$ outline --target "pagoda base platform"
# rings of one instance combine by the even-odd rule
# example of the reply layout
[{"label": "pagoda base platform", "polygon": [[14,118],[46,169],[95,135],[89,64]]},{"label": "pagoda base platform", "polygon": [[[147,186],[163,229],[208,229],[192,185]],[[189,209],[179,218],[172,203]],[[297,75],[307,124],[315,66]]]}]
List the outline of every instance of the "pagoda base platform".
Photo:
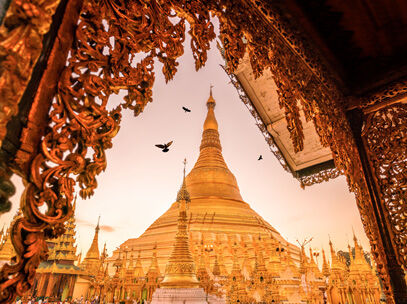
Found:
[{"label": "pagoda base platform", "polygon": [[211,295],[207,295],[203,289],[204,288],[158,288],[153,294],[151,304],[206,304],[224,304],[226,300],[218,298]]}]

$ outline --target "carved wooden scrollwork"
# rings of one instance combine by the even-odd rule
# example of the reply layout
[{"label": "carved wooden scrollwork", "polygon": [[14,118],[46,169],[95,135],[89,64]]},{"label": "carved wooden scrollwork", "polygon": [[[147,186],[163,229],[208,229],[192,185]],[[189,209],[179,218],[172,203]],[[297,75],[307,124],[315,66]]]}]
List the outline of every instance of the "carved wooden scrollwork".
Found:
[{"label": "carved wooden scrollwork", "polygon": [[[296,152],[303,149],[303,136],[299,110],[299,103],[304,110],[307,121],[312,120],[323,145],[331,148],[337,169],[346,175],[350,189],[356,193],[359,209],[383,279],[387,295],[391,298],[391,291],[385,267],[384,255],[372,220],[369,199],[358,153],[342,106],[344,98],[333,80],[327,76],[322,63],[310,60],[302,51],[306,42],[297,40],[277,17],[279,13],[273,10],[273,4],[259,7],[259,1],[207,0],[186,1],[182,0],[165,1],[160,0],[143,1],[127,0],[84,0],[83,6],[67,65],[58,79],[58,91],[51,106],[49,125],[41,143],[40,152],[31,163],[31,174],[21,204],[25,216],[13,225],[13,241],[19,258],[14,265],[5,265],[0,276],[0,303],[11,303],[16,295],[28,290],[33,282],[36,268],[47,253],[46,238],[55,237],[63,233],[63,224],[71,214],[74,187],[79,185],[81,197],[90,197],[97,186],[96,176],[106,168],[105,150],[111,148],[113,138],[120,129],[121,109],[131,109],[136,116],[141,113],[148,102],[152,102],[152,89],[155,77],[154,67],[157,60],[163,64],[162,72],[167,82],[173,78],[177,70],[177,58],[183,54],[183,43],[185,39],[185,20],[190,23],[191,46],[197,70],[205,64],[210,41],[215,38],[214,28],[210,20],[210,11],[220,19],[220,38],[223,44],[229,72],[233,72],[247,50],[254,73],[258,77],[264,69],[270,69],[278,88],[280,106],[284,108],[291,138]],[[116,94],[121,90],[126,90],[127,94],[121,104],[112,109],[108,102],[110,94]],[[7,37],[21,42],[14,33],[5,33]],[[0,82],[0,91],[9,83],[10,79]],[[52,1],[42,1],[44,12]],[[25,0],[21,3],[32,3]]]},{"label": "carved wooden scrollwork", "polygon": [[301,187],[304,188],[305,186],[309,186],[320,183],[325,182],[331,179],[333,179],[341,175],[341,172],[335,168],[329,168],[331,169],[327,169],[319,171],[318,173],[312,174],[308,176],[300,177],[299,180],[301,184]]},{"label": "carved wooden scrollwork", "polygon": [[373,113],[368,116],[365,128],[363,134],[368,150],[369,157],[375,172],[376,181],[380,190],[380,195],[385,205],[390,228],[394,236],[393,240],[398,250],[397,257],[399,262],[407,270],[407,140],[407,104],[397,104],[385,108]]},{"label": "carved wooden scrollwork", "polygon": [[[118,132],[122,108],[129,108],[136,115],[142,112],[145,105],[152,100],[152,88],[154,80],[154,60],[158,59],[163,65],[162,71],[167,81],[173,78],[177,64],[176,59],[183,54],[183,42],[185,38],[185,17],[174,21],[175,14],[169,3],[152,1],[147,5],[137,2],[96,0],[84,2],[72,49],[66,66],[59,79],[58,90],[51,107],[49,127],[41,142],[40,152],[34,159],[31,165],[31,177],[21,201],[24,217],[14,223],[12,238],[18,258],[17,263],[3,266],[0,279],[0,303],[11,303],[17,294],[21,295],[30,288],[34,280],[35,271],[41,261],[47,257],[46,239],[59,236],[64,232],[64,222],[72,215],[72,201],[75,184],[80,187],[80,195],[84,198],[90,197],[97,186],[96,176],[106,168],[105,150],[112,147],[112,139]],[[216,37],[206,11],[201,16],[197,12],[192,19],[191,32],[196,68],[201,67],[205,63],[210,40]],[[108,97],[123,89],[128,91],[123,103],[112,109],[108,110]],[[139,52],[144,54],[138,63],[136,56]],[[182,12],[183,7],[178,7],[177,11]],[[47,209],[41,212],[43,205]]]},{"label": "carved wooden scrollwork", "polygon": [[42,47],[42,38],[48,31],[50,27],[54,13],[60,1],[58,0],[34,0],[30,1],[20,0],[12,0],[0,28],[0,145],[6,134],[6,125],[13,115],[16,115],[18,111],[18,104],[23,94],[37,60],[40,55]]}]

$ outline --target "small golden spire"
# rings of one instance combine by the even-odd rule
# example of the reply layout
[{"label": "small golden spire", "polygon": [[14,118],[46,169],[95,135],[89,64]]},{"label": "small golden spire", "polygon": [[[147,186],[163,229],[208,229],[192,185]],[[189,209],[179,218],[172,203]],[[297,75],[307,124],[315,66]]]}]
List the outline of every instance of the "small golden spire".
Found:
[{"label": "small golden spire", "polygon": [[186,172],[186,166],[187,162],[186,157],[183,162],[184,166],[183,174],[184,172],[182,185],[181,187],[177,194],[177,202],[185,201],[186,202],[190,202],[190,195],[188,191],[187,191],[185,178]]},{"label": "small golden spire", "polygon": [[141,262],[140,254],[140,250],[139,249],[138,256],[136,261],[136,265],[134,271],[134,275],[137,279],[138,278],[144,277],[144,273],[143,268]]},{"label": "small golden spire", "polygon": [[250,275],[253,270],[251,266],[251,265],[248,253],[248,249],[246,243],[242,242],[243,252],[243,262],[242,269],[248,273]]},{"label": "small golden spire", "polygon": [[172,252],[166,267],[166,273],[160,285],[164,288],[195,288],[199,287],[199,282],[195,274],[195,264],[190,249],[189,242],[189,238],[187,230],[187,223],[186,204],[189,199],[189,194],[186,187],[185,180],[185,174],[186,158],[184,161],[184,173],[183,184],[177,196],[179,204],[178,229],[176,234]]},{"label": "small golden spire", "polygon": [[85,268],[86,271],[91,272],[96,271],[98,267],[99,263],[100,255],[98,244],[98,234],[100,229],[99,225],[100,221],[100,215],[98,218],[97,226],[95,227],[95,231],[93,240],[89,249],[82,263],[82,267]]},{"label": "small golden spire", "polygon": [[322,272],[325,277],[328,277],[330,274],[328,263],[327,264],[325,253],[323,248],[322,251],[323,259]]},{"label": "small golden spire", "polygon": [[257,273],[267,273],[267,268],[266,270],[264,258],[262,252],[261,248],[260,250],[257,251],[255,255],[255,263],[254,272]]},{"label": "small golden spire", "polygon": [[210,106],[211,107],[214,108],[216,104],[216,103],[213,97],[212,92],[212,88],[214,87],[211,83],[210,88],[210,95],[208,99],[207,104],[208,110]]},{"label": "small golden spire", "polygon": [[[350,261],[350,264],[352,264],[354,258],[353,257],[351,246],[348,244],[348,249]],[[356,252],[356,247],[355,250]]]},{"label": "small golden spire", "polygon": [[147,275],[155,276],[157,277],[161,276],[160,270],[158,266],[157,253],[157,244],[156,242],[153,248],[153,253],[152,255],[150,267],[147,273]]},{"label": "small golden spire", "polygon": [[207,106],[208,110],[206,119],[204,123],[204,131],[207,130],[218,130],[218,124],[216,118],[215,119],[214,109],[216,105],[215,99],[213,98],[212,93],[212,85],[210,88],[210,95],[207,101]]}]

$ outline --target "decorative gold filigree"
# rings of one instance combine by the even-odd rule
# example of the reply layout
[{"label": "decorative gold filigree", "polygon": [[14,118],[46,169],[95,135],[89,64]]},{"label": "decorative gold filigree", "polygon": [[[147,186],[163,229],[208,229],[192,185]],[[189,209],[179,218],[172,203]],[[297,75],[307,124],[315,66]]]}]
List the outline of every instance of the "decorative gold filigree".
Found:
[{"label": "decorative gold filigree", "polygon": [[22,0],[15,0],[11,2],[0,28],[0,135],[0,145],[6,134],[6,126],[11,117],[18,113],[18,104],[23,94],[37,60],[41,53],[43,36],[48,32],[52,21],[52,17],[60,1],[58,0],[47,0],[43,1],[37,0],[28,1]]},{"label": "decorative gold filigree", "polygon": [[[36,268],[47,255],[46,238],[59,236],[63,231],[63,223],[71,216],[74,185],[79,184],[80,194],[84,199],[90,197],[97,185],[96,176],[106,168],[105,150],[112,147],[112,138],[118,133],[122,107],[133,110],[135,115],[141,113],[145,105],[151,100],[154,77],[154,57],[164,64],[163,71],[167,81],[172,79],[177,67],[176,59],[183,54],[182,43],[185,37],[185,24],[184,17],[173,22],[174,12],[169,4],[154,1],[146,5],[137,2],[101,1],[85,1],[78,26],[76,30],[74,44],[66,67],[60,76],[57,95],[51,107],[49,128],[41,141],[41,151],[34,159],[31,166],[31,176],[21,203],[25,217],[14,225],[12,238],[19,259],[16,264],[4,266],[0,280],[0,303],[11,302],[17,294],[21,294],[29,289],[33,283]],[[206,53],[209,48],[209,41],[215,37],[207,11],[201,16],[196,14],[190,34],[193,38],[197,68],[201,67],[206,59]],[[122,88],[128,91],[122,104],[112,110],[107,109],[108,97],[114,93],[118,93]],[[136,64],[136,54],[142,52],[146,55]],[[39,210],[42,205],[48,206],[44,214]]]},{"label": "decorative gold filigree", "polygon": [[393,241],[397,249],[397,258],[400,264],[407,270],[407,165],[407,105],[403,104],[398,104],[387,107],[369,115],[367,121],[363,134],[368,148],[368,155],[375,171],[376,181],[378,184],[382,201],[384,202],[391,231],[394,235]]},{"label": "decorative gold filigree", "polygon": [[298,178],[303,189],[306,186],[310,186],[315,184],[325,182],[335,178],[341,175],[341,172],[335,168],[330,168],[328,169],[322,170],[316,173],[307,176],[299,177]]},{"label": "decorative gold filigree", "polygon": [[[59,236],[63,230],[63,225],[72,211],[73,188],[77,184],[81,187],[80,195],[85,198],[91,196],[97,185],[96,176],[106,168],[105,150],[112,146],[112,138],[118,133],[122,107],[133,110],[135,115],[140,114],[148,102],[152,101],[152,88],[154,80],[154,59],[161,61],[166,81],[172,80],[177,70],[177,58],[183,54],[183,42],[185,38],[185,19],[191,24],[192,49],[197,70],[205,64],[209,43],[215,36],[209,13],[213,12],[220,19],[220,33],[229,72],[233,73],[247,49],[253,70],[257,78],[264,69],[270,69],[278,89],[280,107],[284,109],[289,130],[295,151],[302,151],[304,143],[299,108],[301,103],[307,121],[312,120],[323,146],[331,147],[336,167],[346,175],[350,190],[355,192],[363,223],[372,246],[379,272],[383,280],[388,302],[392,304],[391,289],[387,272],[383,247],[377,230],[358,152],[343,109],[344,99],[339,86],[326,71],[323,63],[312,59],[305,50],[309,49],[306,41],[299,38],[298,31],[290,30],[274,2],[261,1],[239,2],[229,0],[185,1],[181,0],[165,1],[156,0],[145,2],[118,0],[85,0],[68,63],[59,80],[58,92],[50,112],[50,124],[41,144],[41,153],[36,156],[31,167],[31,175],[22,204],[25,216],[13,228],[13,240],[19,259],[14,266],[4,266],[0,280],[0,303],[12,301],[17,293],[21,294],[32,285],[36,267],[46,255],[45,238]],[[9,36],[2,49],[11,48],[12,42],[28,41],[25,27],[17,27]],[[123,103],[113,110],[108,110],[108,98],[121,90],[128,90]],[[7,85],[21,92],[20,79],[3,77],[11,74],[3,74],[0,89],[4,91]],[[33,14],[36,18],[28,17],[29,30],[36,26],[31,20],[48,20],[46,14]],[[9,57],[7,70],[13,71],[18,64],[28,61],[16,61],[15,57]],[[45,1],[38,12],[48,12],[54,1]],[[20,55],[26,44],[13,43],[21,48],[16,50]],[[32,10],[22,9],[24,20]],[[39,207],[45,204],[48,208],[45,213],[41,213]],[[20,69],[27,78],[31,69]]]},{"label": "decorative gold filigree", "polygon": [[360,106],[360,107],[365,108],[375,105],[383,104],[384,103],[390,100],[393,100],[399,98],[405,97],[407,94],[407,79],[402,79],[402,80],[395,82],[381,90],[372,94],[365,100],[363,100],[363,102]]}]

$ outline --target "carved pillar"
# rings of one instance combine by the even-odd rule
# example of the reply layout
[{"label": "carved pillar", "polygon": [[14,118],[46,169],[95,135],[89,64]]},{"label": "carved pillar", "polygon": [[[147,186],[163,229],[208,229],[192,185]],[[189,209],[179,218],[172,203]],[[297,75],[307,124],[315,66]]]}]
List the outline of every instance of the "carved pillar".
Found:
[{"label": "carved pillar", "polygon": [[44,296],[46,297],[50,297],[52,292],[53,287],[55,282],[55,276],[54,274],[50,274],[49,279],[47,281],[47,286]]},{"label": "carved pillar", "polygon": [[[392,230],[391,214],[387,205],[393,198],[385,196],[392,192],[391,187],[396,187],[395,192],[400,194],[407,193],[402,188],[407,186],[402,184],[402,173],[398,176],[389,177],[387,181],[379,182],[383,178],[378,175],[386,175],[386,172],[379,172],[380,167],[380,163],[388,161],[387,165],[392,166],[390,162],[396,162],[397,158],[388,160],[389,155],[378,155],[373,153],[372,149],[380,148],[397,151],[403,149],[402,140],[406,141],[406,137],[407,133],[404,134],[400,131],[399,137],[404,135],[404,138],[392,138],[391,130],[377,129],[378,125],[371,125],[375,123],[372,119],[372,113],[368,117],[359,109],[355,109],[348,112],[347,115],[358,150],[372,205],[374,220],[376,227],[379,244],[375,244],[375,246],[381,247],[385,254],[381,258],[386,264],[387,271],[392,289],[394,300],[397,303],[407,303],[407,286],[404,277],[404,273],[401,264],[397,258],[400,254],[394,241],[395,234]],[[406,160],[399,159],[401,169],[406,169]],[[386,141],[387,147],[380,147],[380,140]],[[402,203],[406,198],[400,197],[400,202],[393,202],[393,204]],[[404,128],[406,128],[407,122],[407,116],[404,116]],[[370,121],[367,124],[363,130],[363,123],[367,121],[367,117]],[[402,210],[394,210],[395,213],[400,212],[399,216],[402,216]],[[372,248],[375,255],[381,252]],[[371,139],[375,137],[372,132],[377,136],[376,140]],[[379,147],[371,147],[373,143]],[[375,155],[377,163],[373,163]],[[399,221],[398,225],[403,224],[403,221]],[[406,106],[404,106],[405,113],[407,113]],[[387,124],[390,121],[385,119]],[[380,153],[387,152],[382,150]],[[387,117],[391,121],[392,118]]]},{"label": "carved pillar", "polygon": [[[45,217],[39,216],[38,209],[39,190],[43,187],[37,183],[32,185],[34,174],[30,169],[33,158],[37,157],[40,144],[49,123],[49,112],[61,71],[65,65],[68,52],[72,44],[73,36],[82,4],[82,0],[63,0],[25,1],[12,1],[5,17],[19,22],[2,23],[0,31],[0,41],[3,57],[7,59],[0,62],[0,99],[7,102],[12,109],[7,117],[2,116],[5,108],[0,109],[1,120],[0,125],[0,213],[9,208],[8,197],[13,194],[13,186],[7,181],[11,174],[10,168],[25,179],[27,190],[20,201],[24,216],[14,224],[12,236],[14,246],[19,257],[17,264],[10,267],[6,266],[1,269],[0,286],[0,303],[12,303],[17,295],[21,295],[32,287],[35,276],[35,271],[41,261],[46,258],[47,246],[45,239],[58,236],[63,232],[62,225],[70,215],[69,199],[67,203],[62,195],[58,197],[63,207],[58,217],[55,206],[48,209],[52,210]],[[52,284],[44,281],[40,284],[38,292],[47,290],[46,284]],[[49,203],[50,196],[41,196]],[[32,197],[27,201],[27,195]]]},{"label": "carved pillar", "polygon": [[41,296],[42,294],[42,290],[43,292],[45,278],[46,274],[42,274],[44,273],[40,274],[37,274],[38,277],[39,275],[37,288],[37,292],[36,296]]},{"label": "carved pillar", "polygon": [[70,298],[72,298],[73,293],[75,285],[77,279],[77,275],[73,275],[72,277],[71,275],[71,279],[69,284],[70,284],[68,296]]}]

